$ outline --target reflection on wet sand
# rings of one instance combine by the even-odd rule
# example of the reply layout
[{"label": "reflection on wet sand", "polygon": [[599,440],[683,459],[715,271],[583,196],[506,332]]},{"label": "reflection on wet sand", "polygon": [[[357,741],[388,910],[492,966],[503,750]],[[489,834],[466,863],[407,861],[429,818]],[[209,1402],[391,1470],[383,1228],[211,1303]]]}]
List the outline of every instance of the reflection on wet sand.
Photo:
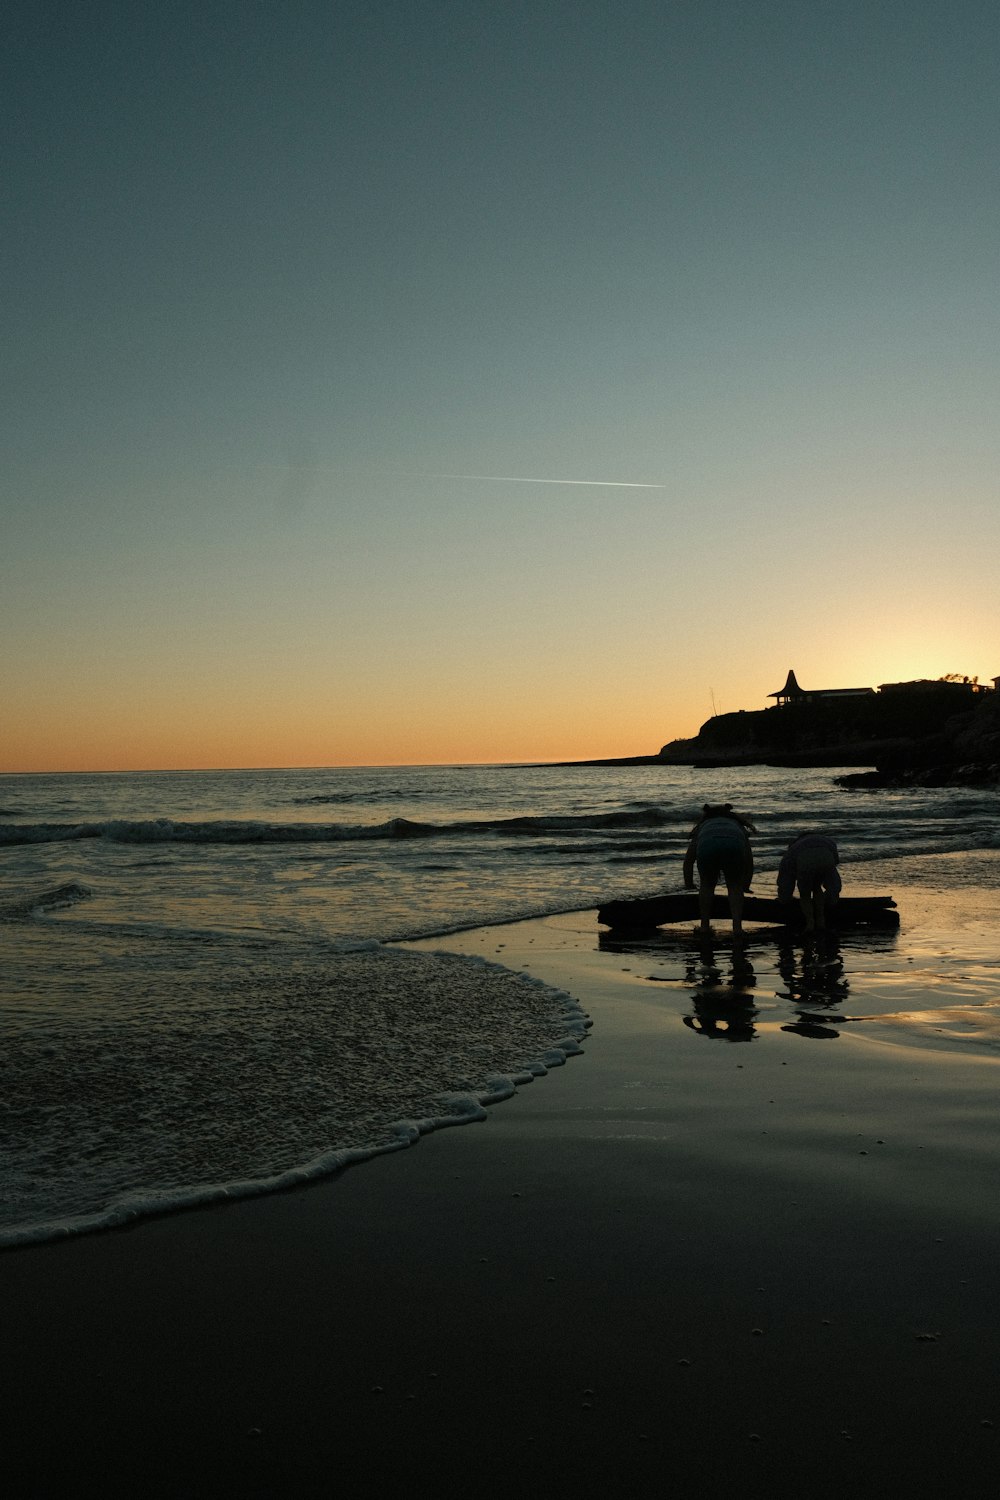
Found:
[{"label": "reflection on wet sand", "polygon": [[911,1038],[925,1045],[949,1046],[953,1044],[976,1044],[995,1052],[1000,1050],[1000,1006],[984,1004],[980,1006],[953,1006],[915,1011],[902,1011],[884,1014],[853,1017],[849,1019],[909,1033]]},{"label": "reflection on wet sand", "polygon": [[[797,1019],[781,1026],[780,1030],[817,1040],[836,1039],[841,1034],[832,1023],[844,1024],[850,1019],[839,1012],[850,991],[839,937],[831,932],[806,941],[783,938],[778,941],[776,969],[786,989],[775,989],[776,997],[793,1003]],[[751,1042],[759,1036],[755,1021],[760,1013],[752,998],[757,979],[749,954],[739,947],[717,951],[709,940],[700,945],[697,954],[685,954],[684,983],[692,987],[693,1010],[682,1017],[683,1024],[702,1035],[732,1042]]]},{"label": "reflection on wet sand", "polygon": [[844,1023],[848,1018],[835,1012],[848,997],[850,986],[844,972],[844,957],[838,937],[831,932],[798,946],[789,939],[778,943],[777,969],[787,988],[776,991],[778,998],[789,1000],[797,1009],[797,1019],[781,1027],[782,1031],[817,1039],[835,1039],[841,1034],[829,1022]]},{"label": "reflection on wet sand", "polygon": [[711,942],[705,942],[697,955],[687,955],[685,966],[685,983],[692,986],[693,1012],[683,1015],[683,1023],[691,1029],[707,1037],[732,1042],[751,1042],[758,1035],[753,1021],[758,1013],[753,1001],[753,989],[757,982],[753,964],[738,946],[728,951],[728,974],[717,959]]},{"label": "reflection on wet sand", "polygon": [[772,928],[747,930],[744,945],[734,944],[727,931],[705,937],[696,929],[662,929],[642,935],[599,934],[599,951],[654,961],[643,982],[681,991],[680,1019],[688,1030],[713,1039],[747,1042],[780,1032],[816,1040],[837,1039],[849,1031],[859,1038],[952,1050],[958,1045],[1000,1053],[1000,965],[994,948],[938,941],[909,939],[906,930],[827,931],[810,937]]}]

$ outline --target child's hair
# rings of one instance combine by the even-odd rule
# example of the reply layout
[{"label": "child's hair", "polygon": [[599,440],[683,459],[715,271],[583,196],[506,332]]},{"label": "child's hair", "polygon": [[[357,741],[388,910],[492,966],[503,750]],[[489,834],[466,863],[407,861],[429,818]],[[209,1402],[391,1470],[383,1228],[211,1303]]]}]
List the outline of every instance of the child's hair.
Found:
[{"label": "child's hair", "polygon": [[756,833],[757,829],[751,821],[734,811],[731,803],[713,805],[706,803],[703,807],[702,814],[699,823],[711,818],[728,818],[736,822],[746,831]]}]

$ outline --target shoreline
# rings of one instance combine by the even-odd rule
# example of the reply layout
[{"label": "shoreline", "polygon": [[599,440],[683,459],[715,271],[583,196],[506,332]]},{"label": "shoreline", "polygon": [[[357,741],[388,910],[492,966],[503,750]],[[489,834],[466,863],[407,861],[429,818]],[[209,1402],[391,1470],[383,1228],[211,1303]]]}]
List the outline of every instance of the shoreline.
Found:
[{"label": "shoreline", "polygon": [[[188,1079],[182,1112],[145,1077],[125,1076],[98,1040],[72,1033],[64,1040],[8,1037],[4,1097],[4,1175],[7,1194],[0,1205],[0,1251],[64,1240],[199,1206],[258,1197],[340,1173],[344,1168],[413,1144],[422,1135],[484,1117],[485,1109],[579,1051],[589,1025],[573,997],[484,959],[404,953],[393,945],[370,943],[260,978],[237,966],[221,981],[200,980],[208,1006],[188,1008],[180,1031],[147,1062],[147,1073]],[[88,1103],[65,1138],[46,1133],[46,1113],[58,1111],[66,1091]],[[232,1041],[205,1022],[216,1019],[228,988],[238,991],[243,1002]],[[84,948],[65,958],[67,984],[84,963],[101,970]],[[233,1132],[221,1131],[211,1112],[221,1102]],[[132,1162],[137,1180],[122,1182],[120,1154]],[[106,989],[95,1002],[112,1011],[112,997]],[[28,928],[27,936],[45,945],[48,934]],[[260,1042],[264,1061],[259,1063],[247,1038]],[[260,1004],[249,1004],[255,977]],[[174,1007],[183,1001],[175,980]]]},{"label": "shoreline", "polygon": [[[927,1032],[928,1046],[901,1046],[891,1025],[853,1022],[878,989],[905,974],[907,1004],[941,1002],[933,954],[913,945],[905,907],[901,950],[844,949],[846,991],[831,1044],[788,1029],[789,1005],[770,982],[767,953],[751,932],[756,1042],[741,1046],[683,1024],[699,959],[685,936],[658,950],[609,942],[590,911],[475,930],[400,947],[476,954],[570,991],[594,1022],[582,1053],[489,1111],[481,1126],[449,1129],[304,1188],[0,1255],[0,1293],[8,1340],[2,1387],[14,1497],[85,1488],[93,1473],[103,1495],[321,1494],[339,1480],[354,1494],[382,1494],[391,1485],[476,1483],[497,1471],[556,1495],[603,1483],[615,1494],[661,1494],[666,1479],[699,1495],[870,1494],[885,1485],[985,1497],[994,1487],[1000,1405],[993,1346],[1000,1305],[996,1274],[996,1051]],[[721,1015],[734,1000],[730,947],[720,929],[712,1004]]]}]

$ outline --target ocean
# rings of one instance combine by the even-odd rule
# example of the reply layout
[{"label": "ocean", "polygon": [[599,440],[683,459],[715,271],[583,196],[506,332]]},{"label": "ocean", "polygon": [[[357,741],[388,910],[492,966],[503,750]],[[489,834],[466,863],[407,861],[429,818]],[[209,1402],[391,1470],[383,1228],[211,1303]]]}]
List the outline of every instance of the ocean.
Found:
[{"label": "ocean", "polygon": [[[704,801],[729,801],[757,823],[755,893],[772,894],[779,853],[796,832],[820,827],[840,843],[845,890],[894,895],[902,908],[901,934],[850,937],[854,990],[873,1014],[891,1015],[903,1046],[968,1044],[998,1049],[1000,818],[995,789],[845,790],[832,771],[759,768],[441,766],[0,776],[0,1015],[3,1145],[0,1173],[0,1246],[37,1242],[221,1198],[275,1190],[411,1142],[437,1126],[473,1119],[525,1081],[600,1043],[571,994],[501,966],[447,952],[447,934],[549,914],[588,911],[610,898],[678,890],[688,832]],[[906,1001],[918,983],[935,991],[955,1025],[906,1022]],[[788,972],[760,946],[756,990],[791,1004]],[[410,951],[392,944],[436,937],[443,952]],[[813,1009],[834,1003],[819,987]]]}]

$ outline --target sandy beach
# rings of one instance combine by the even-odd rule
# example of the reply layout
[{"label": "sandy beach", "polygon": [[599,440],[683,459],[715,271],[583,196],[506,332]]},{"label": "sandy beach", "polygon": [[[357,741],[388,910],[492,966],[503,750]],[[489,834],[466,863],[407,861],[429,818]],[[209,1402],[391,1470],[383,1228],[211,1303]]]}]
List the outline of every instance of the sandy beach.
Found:
[{"label": "sandy beach", "polygon": [[[570,990],[594,1021],[584,1052],[490,1111],[484,1123],[446,1130],[305,1189],[173,1216],[0,1256],[5,1467],[8,1494],[373,1495],[428,1486],[481,1490],[516,1484],[538,1493],[749,1494],[994,1494],[1000,1431],[997,1058],[972,962],[965,977],[982,1025],[957,1020],[962,996],[941,985],[931,954],[845,947],[824,1015],[804,1020],[771,980],[774,956],[751,940],[752,985],[732,970],[732,950],[722,941],[707,972],[693,942],[624,951],[598,940],[594,912],[512,924],[411,946],[478,954]],[[903,1010],[928,1014],[924,1041],[887,1019],[861,1023],[866,1000],[899,984]],[[735,1017],[753,1008],[752,1044],[733,1044]]]}]

